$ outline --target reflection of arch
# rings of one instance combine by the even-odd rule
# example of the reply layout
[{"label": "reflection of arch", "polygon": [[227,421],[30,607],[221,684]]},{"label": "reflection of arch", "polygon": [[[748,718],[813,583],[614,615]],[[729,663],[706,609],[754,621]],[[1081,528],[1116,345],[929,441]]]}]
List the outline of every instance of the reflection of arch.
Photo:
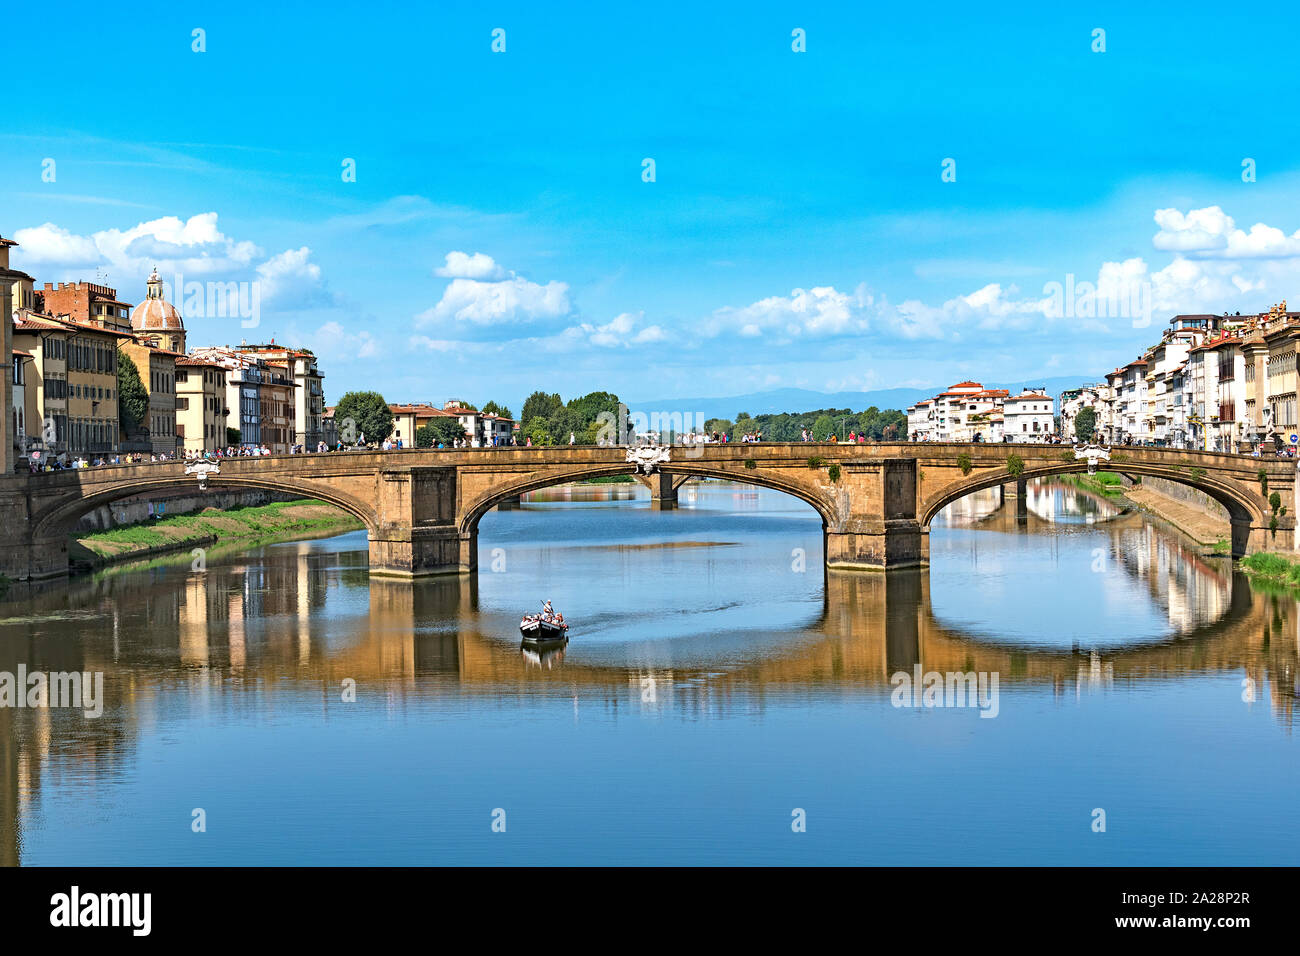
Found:
[{"label": "reflection of arch", "polygon": [[[171,494],[200,495],[206,493],[199,489],[193,476],[174,475],[150,479],[146,478],[118,484],[86,496],[55,503],[34,515],[31,523],[33,537],[39,541],[68,534],[78,519],[98,507],[132,496],[155,494]],[[332,504],[354,516],[372,533],[375,527],[374,506],[356,500],[352,496],[322,484],[286,479],[213,475],[208,478],[207,493],[229,490],[259,490],[287,493]]]},{"label": "reflection of arch", "polygon": [[[1165,479],[1205,493],[1224,507],[1228,512],[1232,526],[1232,552],[1235,557],[1245,554],[1251,527],[1267,524],[1270,516],[1259,503],[1260,497],[1236,481],[1205,470],[1195,482],[1183,471],[1175,467],[1126,460],[1111,463],[1108,469],[1127,475],[1138,475]],[[1019,476],[1013,476],[1002,466],[986,473],[949,483],[924,501],[918,511],[918,520],[923,528],[927,528],[934,517],[943,507],[974,492],[1007,484],[1087,471],[1087,464],[1084,459],[1025,469]]]},{"label": "reflection of arch", "polygon": [[[1250,617],[1256,601],[1247,578],[1242,574],[1234,574],[1226,585],[1229,596],[1227,607],[1219,617],[1197,624],[1189,630],[1173,632],[1160,639],[1138,643],[1097,642],[1088,648],[1106,655],[1107,660],[1120,664],[1148,667],[1171,651],[1175,656],[1186,646],[1207,643],[1224,634],[1232,632]],[[941,635],[945,639],[964,646],[976,646],[1011,657],[1017,655],[1044,663],[1077,659],[1077,653],[1068,649],[1056,650],[965,631],[942,622],[934,615],[932,604],[927,600],[924,605],[924,614],[933,636]]]},{"label": "reflection of arch", "polygon": [[[590,466],[563,472],[550,472],[543,475],[532,474],[493,488],[466,508],[458,530],[462,537],[476,534],[478,523],[484,514],[503,501],[513,499],[522,494],[558,485],[582,481],[591,478],[636,474],[635,466],[627,464]],[[671,475],[686,478],[713,478],[758,486],[785,493],[801,500],[813,507],[825,524],[835,519],[833,504],[817,486],[760,469],[747,470],[742,476],[731,470],[711,465],[672,461]]]}]

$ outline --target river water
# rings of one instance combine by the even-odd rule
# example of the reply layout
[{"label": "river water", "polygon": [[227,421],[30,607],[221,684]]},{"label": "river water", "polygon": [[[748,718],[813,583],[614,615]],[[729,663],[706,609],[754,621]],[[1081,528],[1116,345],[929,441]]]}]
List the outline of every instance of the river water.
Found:
[{"label": "river water", "polygon": [[[678,511],[653,511],[640,485],[556,489],[482,520],[478,576],[404,583],[368,578],[364,533],[154,563],[13,593],[0,607],[0,671],[103,673],[103,714],[64,708],[0,708],[0,861],[9,864],[488,864],[493,863],[1294,864],[1300,838],[1286,822],[1300,788],[1294,713],[1299,614],[1294,597],[1257,591],[1224,559],[1202,556],[1169,531],[1066,484],[1032,485],[1022,508],[993,489],[956,503],[933,523],[929,570],[886,574],[825,574],[819,519],[804,503],[775,492],[711,482],[684,486]],[[541,654],[520,649],[518,619],[549,597],[573,625],[569,647]],[[922,693],[929,674],[974,674],[970,699]]]}]

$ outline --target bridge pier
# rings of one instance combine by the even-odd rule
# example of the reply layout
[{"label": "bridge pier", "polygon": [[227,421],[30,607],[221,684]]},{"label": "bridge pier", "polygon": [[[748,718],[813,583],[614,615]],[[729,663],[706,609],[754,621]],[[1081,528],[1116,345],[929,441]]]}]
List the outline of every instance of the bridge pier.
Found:
[{"label": "bridge pier", "polygon": [[828,524],[824,531],[825,565],[832,570],[860,570],[879,571],[922,566],[928,563],[928,529],[923,529],[917,517],[918,468],[916,458],[888,458],[870,465],[846,467],[840,479],[844,519],[834,527]]},{"label": "bridge pier", "polygon": [[369,536],[369,565],[371,574],[396,577],[417,577],[430,575],[469,573],[477,568],[477,536],[472,532],[462,537],[456,522],[457,490],[457,471],[455,467],[413,467],[381,470],[376,507],[377,521]]},{"label": "bridge pier", "polygon": [[1248,519],[1233,519],[1231,523],[1231,552],[1233,557],[1240,558],[1259,551],[1288,552],[1295,550],[1295,533],[1293,527],[1278,527],[1275,532],[1266,525],[1255,525]]},{"label": "bridge pier", "polygon": [[521,495],[516,495],[501,500],[496,506],[498,511],[505,511],[518,510],[522,507]]},{"label": "bridge pier", "polygon": [[67,577],[69,573],[67,542],[66,536],[51,540],[38,540],[30,539],[7,542],[0,549],[0,573],[12,580],[34,580]]},{"label": "bridge pier", "polygon": [[832,570],[851,570],[884,571],[899,568],[913,568],[928,564],[928,531],[924,533],[916,519],[861,523],[868,526],[856,530],[839,532],[827,530],[824,535],[826,566]]},{"label": "bridge pier", "polygon": [[684,478],[676,480],[671,473],[657,471],[649,475],[636,474],[636,479],[651,491],[651,510],[672,510],[678,507],[678,497],[677,490]]}]

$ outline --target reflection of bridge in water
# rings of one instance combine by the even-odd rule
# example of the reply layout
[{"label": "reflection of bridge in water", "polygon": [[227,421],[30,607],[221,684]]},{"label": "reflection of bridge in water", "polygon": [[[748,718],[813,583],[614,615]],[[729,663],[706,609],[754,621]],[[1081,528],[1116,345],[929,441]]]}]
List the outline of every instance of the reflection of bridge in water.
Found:
[{"label": "reflection of bridge in water", "polygon": [[[339,706],[342,680],[355,679],[364,698],[379,694],[399,708],[403,701],[467,693],[494,696],[557,692],[617,709],[725,718],[742,699],[747,713],[767,695],[889,693],[891,676],[899,671],[996,672],[1004,688],[1044,686],[1061,696],[1199,674],[1236,673],[1252,679],[1284,726],[1293,722],[1300,619],[1294,598],[1254,592],[1243,576],[1134,515],[1120,515],[1090,529],[1106,531],[1115,568],[1143,585],[1169,621],[1168,639],[1125,647],[1122,635],[1098,635],[1095,650],[1055,650],[977,638],[931,612],[928,568],[884,574],[825,573],[823,608],[792,641],[757,634],[753,659],[737,664],[683,661],[665,667],[610,662],[577,639],[567,655],[541,667],[523,658],[511,627],[495,631],[498,614],[480,609],[478,577],[449,577],[410,582],[368,576],[365,553],[302,542],[210,564],[206,572],[186,572],[188,556],[154,570],[117,569],[9,604],[30,617],[0,621],[0,628],[21,629],[24,639],[0,641],[0,670],[103,671],[106,699],[104,717],[89,721],[69,711],[0,708],[0,864],[21,859],[20,819],[51,765],[92,778],[111,778],[129,766],[139,727],[156,721],[156,709],[169,700],[200,712],[212,698],[238,696],[254,706],[273,707],[272,686],[319,697],[323,714]],[[977,528],[1024,534],[1037,516],[1032,497],[1024,521],[1002,500],[988,509],[975,502],[960,509]],[[658,688],[650,703],[642,696],[647,678]],[[70,641],[58,626],[77,631]]]}]

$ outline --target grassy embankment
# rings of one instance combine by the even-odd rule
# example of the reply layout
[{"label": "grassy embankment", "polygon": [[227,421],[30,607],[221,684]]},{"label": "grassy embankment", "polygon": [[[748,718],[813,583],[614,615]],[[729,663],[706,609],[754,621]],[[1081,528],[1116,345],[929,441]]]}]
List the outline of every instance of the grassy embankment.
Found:
[{"label": "grassy embankment", "polygon": [[215,542],[226,543],[246,538],[250,545],[323,533],[353,530],[363,527],[359,521],[336,507],[317,501],[291,501],[225,510],[213,509],[73,536],[69,546],[69,556],[74,562],[94,565]]},{"label": "grassy embankment", "polygon": [[[1082,474],[1071,474],[1059,476],[1057,480],[1080,487],[1093,492],[1110,496],[1117,496],[1122,495],[1125,487],[1124,480],[1117,472],[1099,471],[1094,475]],[[1135,483],[1140,484],[1140,479],[1135,479]]]},{"label": "grassy embankment", "polygon": [[1268,552],[1256,552],[1241,559],[1240,566],[1254,580],[1267,584],[1284,586],[1288,588],[1300,588],[1300,562],[1295,562],[1281,555]]}]

